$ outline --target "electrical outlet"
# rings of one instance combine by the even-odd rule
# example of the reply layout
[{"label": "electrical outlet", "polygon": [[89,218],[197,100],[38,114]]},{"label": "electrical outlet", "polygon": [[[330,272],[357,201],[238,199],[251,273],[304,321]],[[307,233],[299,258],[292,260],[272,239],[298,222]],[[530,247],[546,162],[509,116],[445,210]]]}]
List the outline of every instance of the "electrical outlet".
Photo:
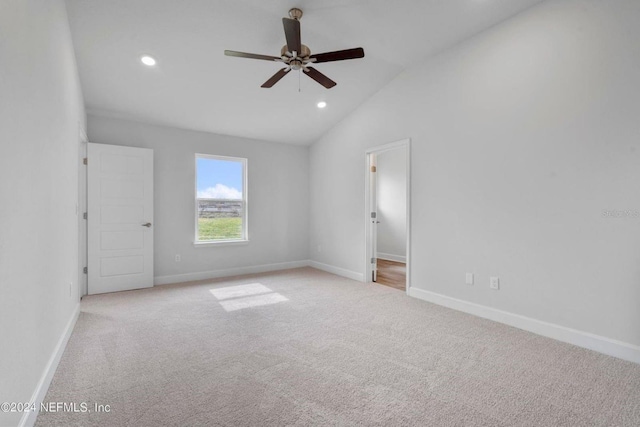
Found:
[{"label": "electrical outlet", "polygon": [[474,277],[473,273],[466,273],[466,278],[465,283],[468,285],[473,285],[474,283]]},{"label": "electrical outlet", "polygon": [[498,290],[500,289],[499,278],[497,277],[491,277],[490,280],[490,288],[494,290]]},{"label": "electrical outlet", "polygon": [[175,262],[181,262],[181,256],[180,254],[176,254],[175,257]]}]

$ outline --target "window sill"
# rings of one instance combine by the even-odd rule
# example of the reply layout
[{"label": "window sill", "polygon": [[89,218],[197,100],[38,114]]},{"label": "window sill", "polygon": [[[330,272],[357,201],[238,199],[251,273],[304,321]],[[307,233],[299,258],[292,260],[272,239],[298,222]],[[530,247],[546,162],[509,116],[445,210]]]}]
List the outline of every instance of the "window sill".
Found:
[{"label": "window sill", "polygon": [[193,243],[194,247],[198,248],[205,247],[230,246],[243,245],[247,245],[249,242],[248,238],[247,240],[225,240],[217,241],[195,242]]}]

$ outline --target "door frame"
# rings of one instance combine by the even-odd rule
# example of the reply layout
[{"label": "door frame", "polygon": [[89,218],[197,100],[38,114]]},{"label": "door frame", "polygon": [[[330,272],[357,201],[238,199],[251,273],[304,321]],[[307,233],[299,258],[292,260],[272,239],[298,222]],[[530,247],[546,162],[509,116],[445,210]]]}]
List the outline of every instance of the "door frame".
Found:
[{"label": "door frame", "polygon": [[88,261],[88,240],[87,219],[83,216],[87,211],[87,166],[84,161],[87,156],[88,137],[83,127],[79,124],[80,139],[78,155],[78,201],[77,206],[78,228],[78,243],[79,247],[78,256],[78,295],[80,299],[88,294],[87,275],[84,271]]},{"label": "door frame", "polygon": [[370,212],[370,192],[371,188],[370,179],[370,158],[372,154],[377,154],[399,148],[406,148],[406,252],[406,293],[409,294],[411,285],[411,180],[411,140],[408,138],[367,149],[364,157],[365,183],[364,196],[365,194],[364,215],[365,239],[365,253],[364,251],[365,274],[364,281],[367,283],[372,283],[372,266],[370,261],[373,242],[372,241],[372,232],[370,224],[371,219]]}]

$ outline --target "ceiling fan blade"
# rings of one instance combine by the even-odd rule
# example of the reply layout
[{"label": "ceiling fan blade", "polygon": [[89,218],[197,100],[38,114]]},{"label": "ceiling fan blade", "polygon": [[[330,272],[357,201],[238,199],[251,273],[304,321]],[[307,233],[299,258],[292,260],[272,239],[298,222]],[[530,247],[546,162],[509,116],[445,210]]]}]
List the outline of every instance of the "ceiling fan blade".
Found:
[{"label": "ceiling fan blade", "polygon": [[230,56],[251,59],[255,59],[273,61],[281,61],[280,57],[256,54],[226,50],[224,52],[225,56]]},{"label": "ceiling fan blade", "polygon": [[326,76],[314,68],[310,67],[306,67],[304,70],[305,74],[322,85],[323,86],[328,89],[335,87],[337,83],[330,79]]},{"label": "ceiling fan blade", "polygon": [[290,68],[283,68],[276,73],[260,87],[264,88],[271,88],[290,71]]},{"label": "ceiling fan blade", "polygon": [[296,52],[299,56],[301,52],[301,40],[300,23],[298,20],[289,18],[283,18],[283,23],[285,35],[289,52]]},{"label": "ceiling fan blade", "polygon": [[310,59],[316,58],[315,59],[314,63],[319,63],[336,61],[353,59],[362,58],[365,56],[363,48],[359,47],[360,48],[356,48],[338,51],[315,54],[311,55]]}]

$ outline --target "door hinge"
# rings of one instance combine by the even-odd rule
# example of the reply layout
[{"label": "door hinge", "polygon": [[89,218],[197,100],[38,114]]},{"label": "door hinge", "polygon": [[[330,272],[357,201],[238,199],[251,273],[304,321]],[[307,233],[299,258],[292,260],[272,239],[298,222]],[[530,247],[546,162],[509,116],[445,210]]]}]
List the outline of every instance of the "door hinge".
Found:
[{"label": "door hinge", "polygon": [[84,220],[88,219],[88,214],[89,213],[85,212],[83,214],[83,219],[86,219]]},{"label": "door hinge", "polygon": [[86,165],[88,164],[88,158],[84,157],[86,158],[83,158],[83,164]]},{"label": "door hinge", "polygon": [[83,269],[83,273],[86,274],[88,274],[88,267],[84,267]]},{"label": "door hinge", "polygon": [[376,258],[371,258],[371,264],[375,264],[376,262]]},{"label": "door hinge", "polygon": [[377,213],[375,212],[371,212],[371,217],[372,219],[376,219],[377,217]]},{"label": "door hinge", "polygon": [[377,172],[377,170],[376,166],[371,166],[370,171],[373,173]]}]

